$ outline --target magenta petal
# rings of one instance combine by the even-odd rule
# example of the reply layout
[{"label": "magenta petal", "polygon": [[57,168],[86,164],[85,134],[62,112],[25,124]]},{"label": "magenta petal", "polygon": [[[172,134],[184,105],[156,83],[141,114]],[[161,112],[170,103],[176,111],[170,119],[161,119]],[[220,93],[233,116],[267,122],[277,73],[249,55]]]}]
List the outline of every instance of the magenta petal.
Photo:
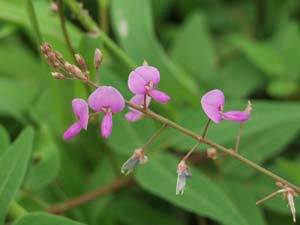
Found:
[{"label": "magenta petal", "polygon": [[110,107],[114,113],[119,112],[123,110],[125,106],[125,101],[123,97],[118,90],[110,86],[102,86],[97,89],[89,96],[88,101],[90,107],[94,110],[101,113],[103,108],[108,108]]},{"label": "magenta petal", "polygon": [[72,101],[72,104],[73,110],[76,116],[78,117],[81,127],[86,130],[88,125],[89,115],[88,108],[88,104],[83,99],[77,98]]},{"label": "magenta petal", "polygon": [[147,83],[152,82],[153,82],[153,87],[156,87],[158,84],[160,80],[160,74],[157,68],[150,66],[140,66],[135,69],[135,72],[139,74]]},{"label": "magenta petal", "polygon": [[170,100],[170,96],[169,96],[165,93],[161,91],[155,90],[156,89],[152,90],[151,89],[150,93],[149,93],[152,98],[153,98],[157,101],[161,103],[165,103],[169,101]]},{"label": "magenta petal", "polygon": [[223,119],[237,122],[243,122],[248,120],[249,118],[249,114],[247,112],[241,111],[227,111],[229,112],[224,112],[223,115]]},{"label": "magenta petal", "polygon": [[202,97],[201,102],[202,107],[204,111],[209,118],[216,123],[220,123],[222,119],[221,110],[221,108],[224,104],[225,98],[223,92],[217,89],[215,89],[213,90],[208,92]]},{"label": "magenta petal", "polygon": [[127,115],[125,115],[126,119],[130,122],[134,122],[141,118],[143,115],[144,114],[138,111],[134,112],[136,111],[132,111],[125,114]]},{"label": "magenta petal", "polygon": [[110,135],[112,131],[112,127],[113,125],[112,121],[112,117],[111,113],[108,113],[104,115],[101,125],[101,133],[104,138],[108,138]]},{"label": "magenta petal", "polygon": [[148,86],[151,81],[153,83],[153,87],[157,86],[160,80],[160,74],[158,70],[154,67],[148,66],[140,66],[130,73],[128,80],[128,84],[130,91],[136,94],[144,95],[147,91],[145,87],[147,84]]},{"label": "magenta petal", "polygon": [[[130,99],[130,102],[134,104],[139,106],[143,106],[144,104],[144,95],[136,95]],[[147,96],[146,97],[146,106],[148,107],[151,101],[151,97]],[[128,107],[131,111],[138,112],[139,112],[139,111],[133,108],[129,107]]]},{"label": "magenta petal", "polygon": [[63,136],[63,139],[66,141],[74,137],[79,133],[82,128],[80,122],[81,121],[78,121],[76,122],[69,127],[65,132]]}]

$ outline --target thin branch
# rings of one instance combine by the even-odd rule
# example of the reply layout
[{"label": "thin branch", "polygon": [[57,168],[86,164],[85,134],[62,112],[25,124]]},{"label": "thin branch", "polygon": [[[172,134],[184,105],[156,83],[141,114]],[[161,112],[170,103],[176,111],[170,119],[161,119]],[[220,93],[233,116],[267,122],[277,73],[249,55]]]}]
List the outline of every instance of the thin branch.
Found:
[{"label": "thin branch", "polygon": [[241,133],[242,133],[243,123],[240,123],[240,124],[237,137],[235,148],[235,152],[238,152],[239,147],[240,143]]},{"label": "thin branch", "polygon": [[[298,193],[300,193],[300,187],[297,186],[289,182],[283,178],[262,167],[250,160],[242,156],[236,152],[232,149],[227,148],[216,143],[203,137],[192,131],[183,127],[180,125],[154,112],[149,109],[146,110],[142,107],[134,104],[126,100],[126,105],[139,111],[147,115],[152,118],[161,122],[183,133],[188,136],[192,137],[198,141],[202,142],[223,152],[228,155],[232,156],[245,164],[266,175],[272,178],[276,181],[279,181],[287,185],[293,189]],[[96,88],[100,86],[94,83],[89,80],[82,80],[86,83]]]},{"label": "thin branch", "polygon": [[63,32],[64,38],[65,40],[70,53],[73,58],[74,62],[76,62],[75,53],[73,48],[67,31],[65,18],[64,15],[63,8],[63,4],[62,0],[58,0],[57,2],[58,6],[58,12],[60,20],[60,24]]},{"label": "thin branch", "polygon": [[161,128],[145,143],[145,144],[140,148],[144,150],[160,135],[165,129],[169,125],[163,124]]},{"label": "thin branch", "polygon": [[46,210],[47,212],[55,214],[60,214],[70,209],[75,208],[83,204],[91,201],[105,194],[117,191],[123,187],[127,186],[133,183],[133,179],[131,178],[124,178],[120,179],[116,179],[111,185],[105,186],[75,198],[62,203],[51,207]]},{"label": "thin branch", "polygon": [[258,205],[274,197],[278,194],[284,192],[282,190],[278,190],[274,192],[265,197],[260,200],[256,202],[256,205]]}]

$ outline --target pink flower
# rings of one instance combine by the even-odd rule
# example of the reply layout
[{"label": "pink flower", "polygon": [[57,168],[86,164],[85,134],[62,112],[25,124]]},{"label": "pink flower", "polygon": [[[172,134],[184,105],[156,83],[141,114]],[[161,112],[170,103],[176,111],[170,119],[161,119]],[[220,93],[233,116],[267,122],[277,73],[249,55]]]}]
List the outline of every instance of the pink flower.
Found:
[{"label": "pink flower", "polygon": [[165,103],[169,101],[170,97],[165,93],[161,91],[155,89],[155,87],[159,84],[160,78],[160,74],[157,68],[149,66],[144,65],[144,66],[137,67],[135,70],[130,73],[128,80],[128,85],[131,92],[138,95],[147,95],[153,98],[157,101],[161,103]]},{"label": "pink flower", "polygon": [[202,107],[204,111],[209,118],[216,123],[220,123],[222,119],[238,122],[243,122],[249,119],[249,113],[244,111],[233,111],[223,112],[223,110],[225,99],[223,92],[217,89],[215,89],[208,92],[202,97],[201,102]]},{"label": "pink flower", "polygon": [[88,101],[89,105],[94,111],[99,112],[104,112],[104,115],[101,126],[101,133],[104,138],[108,138],[110,136],[112,129],[113,124],[112,121],[112,117],[114,113],[120,112],[124,109],[125,105],[125,101],[123,97],[119,92],[119,91],[114,88],[110,86],[103,86],[98,88],[89,96]]},{"label": "pink flower", "polygon": [[[128,121],[133,122],[137,121],[139,119],[143,116],[143,113],[137,110],[130,107],[128,107],[130,111],[125,116]],[[144,95],[135,95],[135,96],[131,98],[130,102],[136,105],[138,105],[142,107],[144,107]],[[146,97],[146,107],[148,107],[151,101],[151,98],[147,96]]]},{"label": "pink flower", "polygon": [[82,99],[77,98],[79,99],[73,99],[72,104],[73,110],[78,119],[78,121],[71,125],[65,132],[63,136],[64,141],[65,140],[68,140],[76,136],[81,130],[82,129],[86,130],[88,125],[89,115],[88,108],[88,104]]}]

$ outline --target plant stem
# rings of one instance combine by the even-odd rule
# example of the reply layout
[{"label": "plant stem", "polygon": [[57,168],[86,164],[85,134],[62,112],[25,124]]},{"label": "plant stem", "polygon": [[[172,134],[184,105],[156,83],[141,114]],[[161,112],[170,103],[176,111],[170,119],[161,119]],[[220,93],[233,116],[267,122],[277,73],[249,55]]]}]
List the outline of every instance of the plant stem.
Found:
[{"label": "plant stem", "polygon": [[145,143],[145,144],[140,148],[144,150],[160,135],[165,129],[169,125],[163,124],[161,128]]},{"label": "plant stem", "polygon": [[99,20],[98,24],[100,28],[101,26],[102,31],[106,33],[108,32],[108,17],[107,13],[108,5],[109,0],[98,0],[98,5],[99,11],[98,9],[99,13],[98,12],[99,16]]},{"label": "plant stem", "polygon": [[16,220],[25,215],[28,213],[26,210],[15,201],[12,201],[10,204],[8,214],[11,219]]},{"label": "plant stem", "polygon": [[274,197],[278,194],[282,192],[283,191],[278,190],[274,192],[260,200],[256,202],[256,205],[262,204],[261,203],[266,201]]},{"label": "plant stem", "polygon": [[69,7],[72,12],[76,16],[78,20],[85,29],[92,33],[93,33],[98,36],[109,49],[126,65],[127,65],[129,69],[133,69],[137,67],[137,65],[133,59],[129,56],[118,46],[108,37],[106,33],[102,32],[95,22],[92,19],[75,0],[64,0],[64,1]]},{"label": "plant stem", "polygon": [[[201,143],[200,139],[197,144],[186,154],[182,160],[182,161],[186,161],[189,157],[196,149]],[[211,121],[212,120],[208,119],[208,122],[207,122],[205,127],[202,133],[201,137],[204,138],[205,138],[207,130],[208,130],[209,125]]]},{"label": "plant stem", "polygon": [[240,141],[242,131],[243,125],[243,123],[240,123],[240,124],[237,137],[235,148],[235,152],[238,152]]},{"label": "plant stem", "polygon": [[[262,167],[250,160],[242,156],[233,150],[234,149],[227,148],[212,141],[205,138],[190,130],[185,128],[178,124],[148,109],[145,110],[143,106],[136,105],[126,100],[125,101],[126,105],[139,111],[147,115],[152,118],[161,122],[179,131],[184,134],[193,138],[200,142],[204,143],[219,150],[223,152],[227,155],[229,155],[237,159],[245,164],[266,175],[272,178],[276,181],[279,181],[293,189],[298,193],[300,193],[300,188],[268,170]],[[82,80],[85,82],[95,88],[99,87],[98,85],[94,83],[89,80]],[[205,135],[207,129],[204,129],[204,131],[202,135]]]},{"label": "plant stem", "polygon": [[41,33],[39,27],[38,22],[35,11],[34,7],[31,0],[24,0],[25,7],[31,24],[33,28],[36,38],[36,43],[38,48],[38,50],[43,41]]},{"label": "plant stem", "polygon": [[74,62],[76,62],[75,53],[73,48],[67,31],[65,18],[64,15],[63,8],[63,4],[62,0],[58,0],[57,2],[58,6],[58,12],[60,20],[60,24],[63,32],[64,38],[66,42],[67,46],[72,57]]},{"label": "plant stem", "polygon": [[95,190],[87,193],[78,197],[62,203],[54,206],[46,210],[47,212],[55,214],[59,214],[83,204],[92,200],[93,200],[98,197],[113,191],[116,191],[120,189],[133,183],[133,179],[131,178],[124,178],[120,179],[116,179],[112,184]]}]

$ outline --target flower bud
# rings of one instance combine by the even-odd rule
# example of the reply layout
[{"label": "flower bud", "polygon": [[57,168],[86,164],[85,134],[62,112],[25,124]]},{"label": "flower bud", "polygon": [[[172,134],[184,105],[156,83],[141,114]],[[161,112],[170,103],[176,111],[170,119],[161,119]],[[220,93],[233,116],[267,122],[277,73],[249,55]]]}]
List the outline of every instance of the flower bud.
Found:
[{"label": "flower bud", "polygon": [[52,51],[52,48],[50,44],[45,42],[45,43],[42,44],[40,48],[41,48],[41,51],[45,54],[47,54]]},{"label": "flower bud", "polygon": [[75,57],[78,64],[85,72],[87,70],[87,66],[83,57],[79,54],[75,54]]},{"label": "flower bud", "polygon": [[64,75],[60,73],[56,72],[52,72],[52,76],[57,79],[61,80],[65,79]]},{"label": "flower bud", "polygon": [[245,109],[245,113],[246,111],[250,116],[252,109],[252,104],[250,100],[248,100],[248,103]]},{"label": "flower bud", "polygon": [[144,60],[142,65],[145,66],[149,66],[148,62],[145,60]]},{"label": "flower bud", "polygon": [[126,173],[126,175],[127,175],[133,171],[135,167],[139,164],[143,164],[147,162],[148,158],[144,153],[144,150],[142,149],[137,149],[133,152],[135,153],[122,165],[121,170],[122,173]]},{"label": "flower bud", "polygon": [[64,66],[68,73],[78,77],[82,77],[82,72],[78,67],[67,62],[65,62]]},{"label": "flower bud", "polygon": [[95,50],[94,57],[94,65],[96,69],[98,69],[102,62],[103,56],[102,51],[101,53],[100,49],[96,48]]},{"label": "flower bud", "polygon": [[207,151],[207,157],[214,160],[218,158],[218,154],[216,149],[214,148],[208,148]]}]

